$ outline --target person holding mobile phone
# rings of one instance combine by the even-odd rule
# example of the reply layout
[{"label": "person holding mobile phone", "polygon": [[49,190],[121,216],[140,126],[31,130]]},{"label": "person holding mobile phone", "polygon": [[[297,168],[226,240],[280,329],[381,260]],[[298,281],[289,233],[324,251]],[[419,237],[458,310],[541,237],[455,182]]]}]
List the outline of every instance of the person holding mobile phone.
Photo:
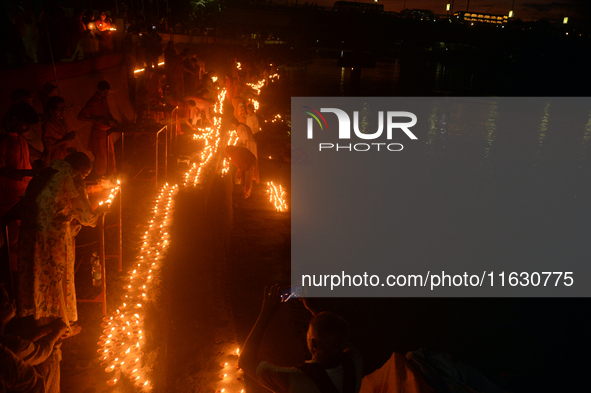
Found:
[{"label": "person holding mobile phone", "polygon": [[304,300],[304,304],[312,314],[307,335],[307,343],[312,359],[297,367],[281,367],[258,358],[258,351],[265,331],[272,318],[281,305],[281,291],[277,284],[269,288],[265,288],[263,304],[257,321],[242,348],[239,363],[244,372],[258,381],[262,386],[276,393],[356,393],[360,391],[362,375],[362,360],[359,352],[351,347],[348,342],[349,326],[345,320],[332,312],[321,312],[311,307]]}]

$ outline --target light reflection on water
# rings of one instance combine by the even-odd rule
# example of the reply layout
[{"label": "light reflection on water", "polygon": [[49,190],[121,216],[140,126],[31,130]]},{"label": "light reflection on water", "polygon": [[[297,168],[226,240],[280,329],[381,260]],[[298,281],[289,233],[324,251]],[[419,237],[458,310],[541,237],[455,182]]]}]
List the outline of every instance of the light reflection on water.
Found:
[{"label": "light reflection on water", "polygon": [[437,99],[417,117],[424,119],[421,153],[413,157],[410,183],[398,187],[401,193],[409,192],[419,194],[413,201],[409,196],[409,215],[399,223],[419,236],[429,233],[430,239],[419,252],[425,258],[440,258],[447,253],[447,262],[469,258],[501,261],[530,259],[549,268],[562,261],[582,263],[591,250],[589,222],[591,218],[591,158],[589,154],[591,100],[559,98],[454,98],[445,100]]},{"label": "light reflection on water", "polygon": [[[586,159],[591,149],[591,108],[580,103],[570,106],[552,99],[529,99],[524,107],[516,108],[517,99],[500,98],[464,98],[459,101],[445,101],[435,100],[423,118],[429,123],[428,131],[423,140],[432,155],[441,155],[446,151],[452,151],[476,161],[477,152],[482,152],[479,160],[472,165],[495,164],[497,168],[515,165],[551,166],[550,162],[558,156],[564,159],[557,165],[561,168],[568,163],[576,162],[580,167],[586,163],[576,161]],[[336,59],[316,58],[307,68],[305,75],[294,78],[289,88],[292,96],[341,96],[349,94],[351,68],[339,67]],[[361,96],[396,96],[400,94],[399,81],[400,67],[398,63],[378,63],[375,68],[362,69]],[[361,128],[371,133],[378,129],[377,116],[365,107],[361,112]],[[454,71],[441,66],[435,76],[437,80],[453,78]],[[514,160],[513,164],[506,159]],[[571,113],[576,109],[576,115]]]},{"label": "light reflection on water", "polygon": [[589,113],[589,119],[585,127],[585,131],[583,137],[583,141],[584,143],[588,143],[591,139],[591,110]]},{"label": "light reflection on water", "polygon": [[[403,142],[404,150],[399,153],[381,153],[375,162],[368,159],[371,169],[356,170],[355,165],[340,163],[334,168],[352,179],[335,196],[349,214],[330,218],[338,222],[331,227],[345,227],[352,221],[361,223],[363,218],[371,217],[371,224],[365,224],[368,229],[380,228],[374,239],[362,237],[366,250],[384,244],[390,244],[396,256],[392,263],[404,262],[404,266],[418,266],[425,261],[431,261],[444,269],[473,270],[476,261],[480,270],[517,268],[532,271],[549,271],[561,268],[589,273],[588,257],[591,253],[591,181],[591,158],[589,154],[591,98],[517,98],[438,97],[434,98],[392,98],[392,110],[410,110],[420,119],[414,129],[419,140],[411,141],[399,132],[392,142]],[[360,125],[369,135],[379,128],[377,110],[360,102],[356,106]],[[364,206],[346,198],[359,190],[366,190]],[[355,244],[353,238],[341,243],[343,259],[350,258],[355,250],[346,248],[346,244]],[[355,235],[359,241],[361,229]],[[385,186],[374,190],[376,184]],[[355,211],[362,211],[358,219]]]},{"label": "light reflection on water", "polygon": [[[543,114],[539,130],[538,147],[541,148],[543,143],[544,142],[546,138],[546,134],[548,131],[549,116],[550,102],[546,102],[544,106]],[[539,154],[541,150],[539,148],[537,151],[538,155]]]},{"label": "light reflection on water", "polygon": [[492,145],[495,139],[496,124],[496,120],[498,115],[496,102],[491,104],[488,122],[486,124],[487,130],[486,139],[487,145],[485,148],[485,160],[489,161]]},{"label": "light reflection on water", "polygon": [[[315,58],[312,63],[307,66],[306,73],[295,77],[290,87],[292,96],[344,96],[351,95],[350,88],[351,67],[339,67],[336,59]],[[360,94],[364,96],[382,96],[395,95],[399,94],[398,80],[400,67],[398,62],[389,63],[383,62],[377,62],[375,68],[363,68],[361,75],[361,86]]]}]

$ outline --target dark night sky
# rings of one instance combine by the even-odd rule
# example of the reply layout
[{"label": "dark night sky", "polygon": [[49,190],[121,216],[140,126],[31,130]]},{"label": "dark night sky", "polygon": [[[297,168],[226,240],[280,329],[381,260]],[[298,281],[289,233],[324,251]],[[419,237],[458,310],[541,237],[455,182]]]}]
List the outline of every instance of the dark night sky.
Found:
[{"label": "dark night sky", "polygon": [[[568,14],[570,18],[580,17],[589,18],[589,6],[591,1],[587,0],[468,0],[454,0],[454,11],[464,11],[469,1],[470,11],[474,11],[486,13],[507,15],[514,1],[515,4],[514,9],[515,17],[524,20],[547,18],[552,19],[561,19]],[[425,9],[430,10],[437,14],[445,14],[447,0],[380,0],[379,2],[384,5],[385,11],[401,11],[405,4],[407,9]],[[335,0],[312,0],[309,2],[316,2],[322,6],[332,6]],[[362,2],[373,2],[369,0],[362,0]]]}]

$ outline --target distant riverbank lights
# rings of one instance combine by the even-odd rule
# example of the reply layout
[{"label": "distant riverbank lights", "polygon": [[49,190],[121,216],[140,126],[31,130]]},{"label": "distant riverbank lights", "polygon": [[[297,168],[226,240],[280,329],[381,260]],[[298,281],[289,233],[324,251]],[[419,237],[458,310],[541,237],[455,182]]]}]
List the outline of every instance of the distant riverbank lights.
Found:
[{"label": "distant riverbank lights", "polygon": [[284,212],[288,210],[288,206],[286,200],[285,201],[286,194],[281,185],[277,186],[272,181],[267,183],[270,202],[274,205],[275,209],[280,212]]}]

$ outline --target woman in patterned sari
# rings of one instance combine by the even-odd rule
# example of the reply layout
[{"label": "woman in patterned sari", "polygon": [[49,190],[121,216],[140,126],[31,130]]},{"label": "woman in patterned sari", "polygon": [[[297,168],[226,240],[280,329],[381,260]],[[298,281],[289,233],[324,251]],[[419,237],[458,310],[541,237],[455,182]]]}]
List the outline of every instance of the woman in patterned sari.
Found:
[{"label": "woman in patterned sari", "polygon": [[78,152],[69,155],[63,160],[55,160],[30,182],[22,201],[23,213],[19,243],[19,313],[21,317],[33,315],[37,323],[48,323],[51,319],[61,318],[70,323],[78,320],[74,280],[74,267],[75,259],[73,239],[81,227],[73,222],[88,226],[95,226],[102,211],[93,211],[86,193],[83,179],[91,172],[91,164],[89,158],[84,153]]}]

